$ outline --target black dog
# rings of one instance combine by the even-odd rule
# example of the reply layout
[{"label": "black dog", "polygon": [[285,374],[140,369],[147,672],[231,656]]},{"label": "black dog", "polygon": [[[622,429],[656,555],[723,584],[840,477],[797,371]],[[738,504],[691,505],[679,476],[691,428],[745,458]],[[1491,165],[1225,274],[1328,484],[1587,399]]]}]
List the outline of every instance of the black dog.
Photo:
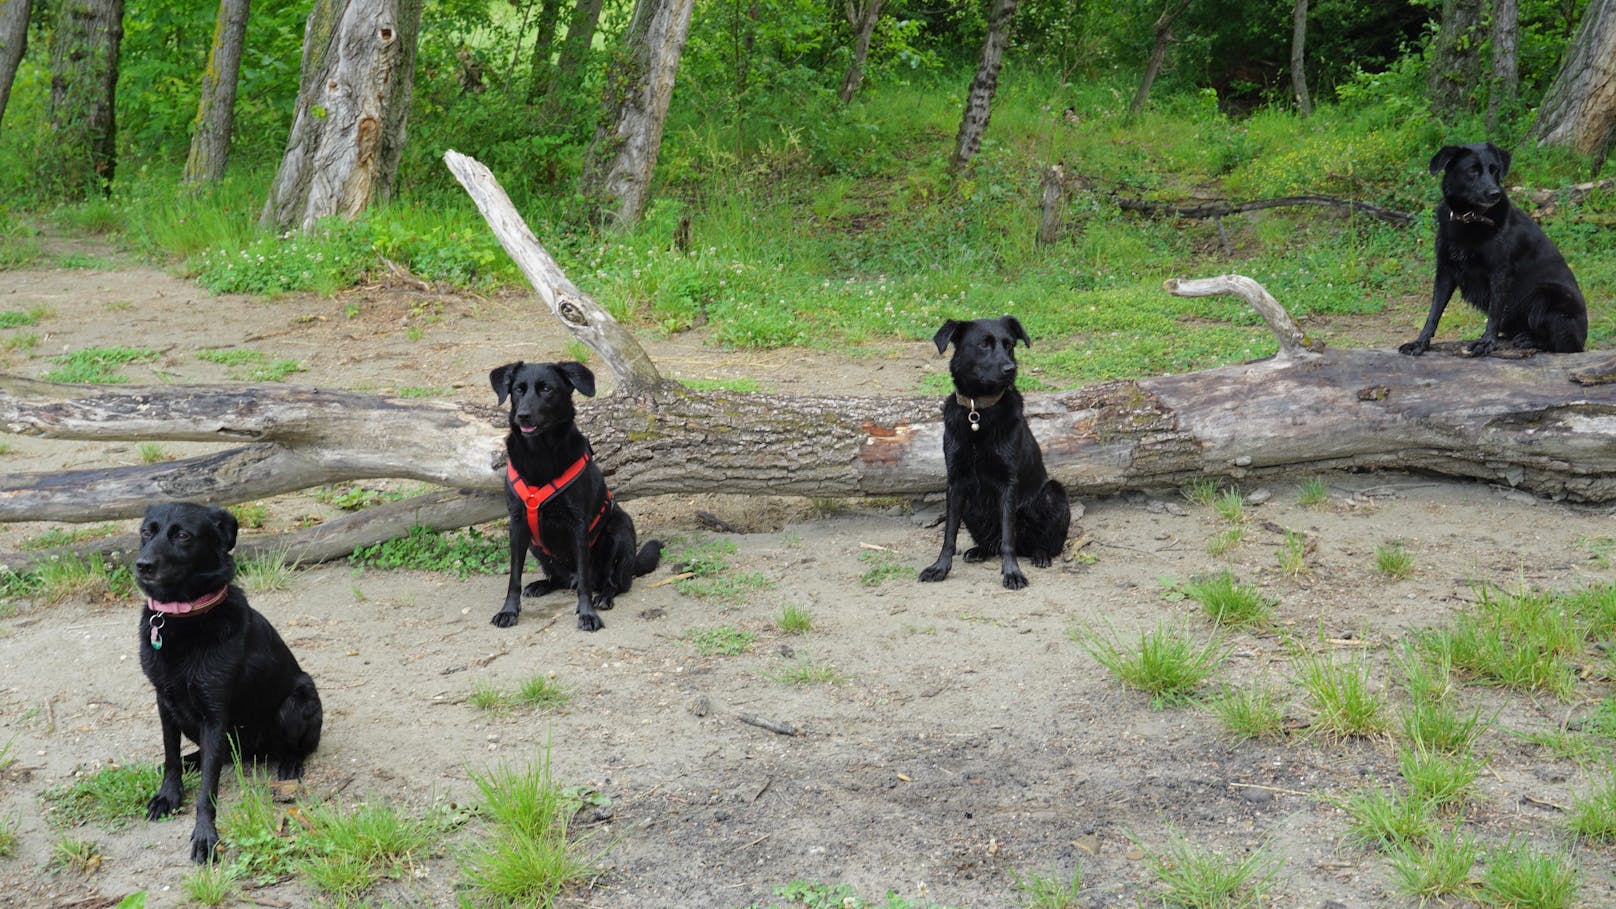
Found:
[{"label": "black dog", "polygon": [[[636,533],[631,517],[614,503],[588,442],[574,424],[573,390],[592,397],[596,388],[592,371],[578,362],[531,364],[519,361],[491,370],[490,381],[500,404],[510,398],[507,482],[511,563],[506,601],[490,621],[501,628],[517,623],[521,596],[537,597],[562,587],[577,590],[578,628],[589,632],[605,627],[596,610],[612,609],[616,595],[630,590],[633,578],[655,570],[663,545],[652,539],[636,552]],[[537,557],[546,577],[522,588],[520,580],[529,550]]]},{"label": "black dog", "polygon": [[1017,340],[1030,346],[1029,338],[1017,318],[1007,316],[994,320],[946,321],[933,340],[941,354],[952,341],[956,347],[950,365],[955,391],[944,403],[944,450],[947,486],[944,538],[938,559],[918,574],[921,581],[940,581],[948,575],[956,549],[957,534],[962,520],[976,544],[963,555],[967,562],[986,560],[994,551],[1000,555],[1003,585],[1011,590],[1025,588],[1028,582],[1017,561],[1017,555],[1028,556],[1036,567],[1047,567],[1064,547],[1070,523],[1069,501],[1062,485],[1046,475],[1040,449],[1023,416],[1023,398],[1014,386],[1017,370],[1015,347]]},{"label": "black dog", "polygon": [[[238,521],[224,509],[188,503],[164,503],[148,507],[141,526],[141,551],[134,565],[135,578],[148,599],[141,615],[139,660],[155,691],[164,744],[164,773],[160,788],[148,804],[148,818],[154,820],[176,811],[182,800],[182,768],[200,763],[201,785],[191,842],[193,862],[209,862],[219,841],[215,823],[218,779],[234,748],[241,759],[273,761],[280,781],[302,777],[304,759],[318,747],[324,714],[315,686],[269,621],[249,605],[243,591],[232,584]],[[180,758],[180,733],[199,745],[200,751]]]},{"label": "black dog", "polygon": [[1431,174],[1442,174],[1443,199],[1436,209],[1436,272],[1430,313],[1417,339],[1399,346],[1401,353],[1418,356],[1428,349],[1444,310],[1456,287],[1467,301],[1487,314],[1484,334],[1465,348],[1471,356],[1485,356],[1494,351],[1501,337],[1514,347],[1557,352],[1582,352],[1587,334],[1586,302],[1573,274],[1556,246],[1529,217],[1512,206],[1501,184],[1509,169],[1511,154],[1488,143],[1443,147],[1430,161]]}]

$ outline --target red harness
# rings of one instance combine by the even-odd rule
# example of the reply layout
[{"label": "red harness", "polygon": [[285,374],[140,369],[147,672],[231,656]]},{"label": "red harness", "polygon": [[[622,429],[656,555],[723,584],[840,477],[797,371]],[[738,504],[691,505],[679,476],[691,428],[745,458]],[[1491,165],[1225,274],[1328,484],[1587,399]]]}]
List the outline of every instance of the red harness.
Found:
[{"label": "red harness", "polygon": [[[507,487],[525,504],[526,518],[533,545],[546,555],[555,556],[543,543],[539,528],[539,510],[548,500],[565,489],[580,476],[591,459],[587,451],[559,476],[545,484],[536,487],[525,480],[519,473],[513,464],[508,462],[507,477]],[[588,526],[588,545],[592,548],[598,541],[601,522],[612,506],[612,497],[609,489],[605,495],[600,509]]]}]

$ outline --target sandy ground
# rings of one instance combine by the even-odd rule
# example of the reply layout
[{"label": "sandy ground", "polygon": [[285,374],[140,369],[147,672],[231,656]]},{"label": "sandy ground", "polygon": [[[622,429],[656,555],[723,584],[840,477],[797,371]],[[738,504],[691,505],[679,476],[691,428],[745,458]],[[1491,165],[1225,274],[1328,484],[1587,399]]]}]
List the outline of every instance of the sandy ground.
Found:
[{"label": "sandy ground", "polygon": [[[1118,686],[1068,634],[1080,627],[1131,639],[1165,621],[1208,634],[1195,604],[1171,597],[1165,584],[1228,568],[1278,602],[1274,632],[1234,635],[1220,684],[1266,680],[1292,695],[1290,712],[1303,728],[1308,714],[1289,679],[1286,634],[1368,657],[1390,686],[1389,656],[1414,629],[1444,623],[1473,599],[1475,582],[1565,588],[1616,578],[1588,541],[1612,535],[1611,509],[1557,505],[1504,489],[1401,475],[1335,475],[1326,506],[1302,508],[1292,481],[1257,488],[1246,540],[1223,558],[1207,554],[1220,520],[1168,490],[1084,501],[1076,557],[1030,573],[1028,590],[1002,590],[995,565],[963,565],[937,586],[914,581],[940,544],[934,502],[832,506],[818,501],[664,497],[626,502],[644,536],[733,540],[733,567],[767,581],[730,604],[680,594],[665,564],[619,601],[599,634],[575,631],[565,598],[528,601],[519,626],[502,631],[487,622],[503,597],[504,577],[365,571],[340,563],[299,571],[289,589],[252,595],[318,683],[326,709],[325,741],[308,765],[307,798],[382,799],[414,808],[472,797],[469,773],[550,758],[561,782],[597,789],[610,803],[577,819],[602,873],[568,904],[606,907],[739,907],[770,904],[774,888],[797,878],[954,906],[1019,906],[1014,875],[1083,876],[1084,906],[1151,904],[1149,857],[1177,837],[1236,856],[1263,849],[1279,862],[1272,904],[1307,908],[1403,905],[1384,859],[1348,842],[1336,799],[1398,773],[1391,741],[1233,743],[1202,708],[1153,709],[1144,696]],[[0,353],[0,371],[38,377],[61,352],[92,345],[137,344],[162,350],[160,359],[124,370],[134,383],[227,381],[228,369],[196,358],[198,350],[245,347],[302,362],[296,383],[373,390],[431,386],[468,402],[487,400],[486,371],[506,360],[561,358],[565,339],[530,303],[377,287],[335,300],[217,298],[159,271],[130,266],[114,272],[0,272],[0,311],[49,307],[40,324],[0,335],[38,334],[34,350]],[[155,762],[162,753],[151,693],[137,665],[134,603],[22,603],[0,621],[0,739],[16,762],[0,775],[0,813],[20,820],[20,846],[0,863],[0,906],[99,906],[144,889],[154,907],[182,905],[192,808],[165,822],[65,831],[43,815],[41,793],[110,762]],[[1515,838],[1570,853],[1582,866],[1582,906],[1616,906],[1611,849],[1569,841],[1561,808],[1590,785],[1587,772],[1510,734],[1556,728],[1588,705],[1469,689],[1462,696],[1497,717],[1467,828],[1491,845]],[[722,352],[689,335],[646,340],[660,367],[679,378],[753,377],[766,389],[913,393],[921,376],[946,367],[927,344],[904,345],[855,359],[814,352]],[[91,444],[6,436],[0,469],[10,473],[139,461],[134,443]],[[454,906],[455,848],[481,834],[471,825],[419,860],[415,874],[368,896],[375,905]],[[561,712],[488,714],[464,702],[478,682],[509,688],[542,672],[573,691]],[[67,833],[97,841],[105,859],[89,877],[46,871],[52,844]],[[721,625],[756,633],[748,654],[700,656],[685,633]],[[1375,572],[1375,547],[1405,539],[1417,570],[1396,582]],[[314,896],[295,880],[251,891],[249,905],[308,906]],[[1277,570],[1285,530],[1306,534],[1308,572],[1292,578]],[[305,496],[272,502],[272,527],[330,509]],[[774,622],[788,604],[813,614],[810,634],[783,636]],[[836,682],[789,685],[781,675],[799,665],[834,667]],[[871,585],[863,576],[883,558],[907,570]],[[44,527],[0,527],[0,551]],[[742,714],[797,726],[790,737],[741,721]],[[695,512],[709,511],[737,532],[703,530]],[[1594,681],[1580,695],[1605,698],[1610,684]]]}]

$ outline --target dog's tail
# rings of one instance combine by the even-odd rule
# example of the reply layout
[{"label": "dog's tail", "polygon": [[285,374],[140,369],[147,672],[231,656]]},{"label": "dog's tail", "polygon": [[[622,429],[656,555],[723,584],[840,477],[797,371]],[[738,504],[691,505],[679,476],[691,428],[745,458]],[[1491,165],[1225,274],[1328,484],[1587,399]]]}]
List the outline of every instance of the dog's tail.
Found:
[{"label": "dog's tail", "polygon": [[648,540],[640,549],[635,560],[634,576],[643,576],[653,571],[657,567],[665,545],[659,540]]}]

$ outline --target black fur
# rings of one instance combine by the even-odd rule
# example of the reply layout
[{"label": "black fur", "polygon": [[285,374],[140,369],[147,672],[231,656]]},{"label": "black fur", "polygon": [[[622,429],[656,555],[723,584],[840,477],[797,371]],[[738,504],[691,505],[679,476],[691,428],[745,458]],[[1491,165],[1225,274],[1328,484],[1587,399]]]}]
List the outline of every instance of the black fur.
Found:
[{"label": "black fur", "polygon": [[1471,356],[1484,356],[1493,352],[1501,339],[1515,347],[1557,352],[1582,352],[1587,336],[1586,302],[1569,266],[1555,245],[1529,217],[1511,205],[1501,184],[1509,169],[1511,154],[1488,143],[1443,147],[1430,161],[1431,174],[1441,174],[1443,198],[1436,211],[1436,271],[1431,308],[1424,326],[1415,340],[1399,346],[1402,353],[1418,356],[1428,350],[1442,315],[1455,289],[1470,303],[1487,314],[1484,334],[1465,348]]},{"label": "black fur", "polygon": [[[1070,523],[1069,501],[1062,485],[1047,476],[1038,445],[1024,418],[1022,396],[1014,386],[1017,370],[1014,345],[1031,343],[1019,321],[1008,315],[998,319],[958,322],[948,319],[933,338],[940,354],[952,343],[956,346],[949,366],[957,394],[948,396],[943,406],[946,483],[946,517],[942,549],[936,561],[918,574],[921,581],[941,581],[950,573],[958,532],[962,520],[977,545],[963,553],[965,561],[981,561],[998,552],[1003,583],[1008,589],[1024,589],[1028,582],[1017,561],[1017,555],[1029,557],[1035,566],[1047,568],[1064,547]],[[959,398],[976,401],[978,429],[971,428],[971,407]],[[982,402],[1001,395],[990,407]]]},{"label": "black fur", "polygon": [[[318,747],[323,721],[322,706],[315,686],[269,621],[250,606],[240,588],[230,585],[227,597],[207,612],[192,616],[162,616],[161,649],[154,648],[149,631],[154,612],[149,605],[142,608],[139,649],[141,668],[154,687],[164,743],[164,774],[159,789],[148,805],[149,820],[172,814],[182,803],[182,768],[199,762],[201,778],[191,856],[197,863],[210,861],[219,842],[215,822],[219,775],[235,749],[241,758],[275,763],[278,780],[301,778],[305,758]],[[159,602],[191,602],[229,585],[235,574],[236,519],[224,509],[188,503],[165,503],[149,506],[141,523],[141,550],[133,566],[140,590]],[[201,747],[197,753],[181,758],[181,733]]]},{"label": "black fur", "polygon": [[[604,477],[592,458],[580,477],[539,508],[539,531],[548,554],[532,542],[524,503],[507,489],[511,561],[507,594],[503,606],[490,620],[501,628],[517,623],[521,596],[537,597],[557,589],[575,589],[579,629],[594,632],[605,626],[596,610],[612,609],[615,596],[630,590],[633,578],[656,569],[663,543],[652,539],[636,551],[636,533],[631,517],[614,503],[610,505],[592,548],[587,527],[600,512],[608,490]],[[559,476],[591,448],[574,421],[573,391],[592,397],[596,388],[592,372],[579,362],[525,363],[520,361],[492,369],[489,380],[501,404],[510,401],[509,429],[505,444],[510,462],[527,482],[541,485]],[[522,588],[521,577],[529,550],[537,557],[545,577]]]}]

